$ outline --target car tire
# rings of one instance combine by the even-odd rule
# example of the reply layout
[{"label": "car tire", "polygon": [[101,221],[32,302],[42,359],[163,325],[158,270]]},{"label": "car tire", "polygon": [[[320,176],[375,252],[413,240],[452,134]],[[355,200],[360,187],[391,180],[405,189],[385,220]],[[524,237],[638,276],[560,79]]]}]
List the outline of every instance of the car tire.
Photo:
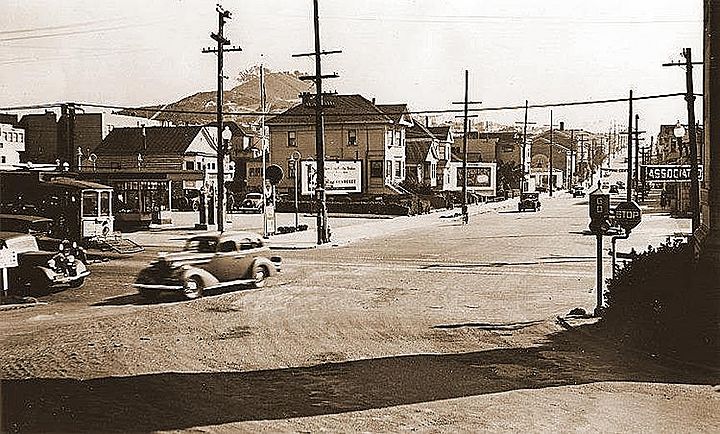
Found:
[{"label": "car tire", "polygon": [[37,273],[32,275],[29,281],[29,293],[36,295],[46,295],[50,293],[50,283],[47,278],[41,273]]},{"label": "car tire", "polygon": [[70,288],[71,288],[75,289],[80,288],[84,285],[85,281],[85,277],[83,277],[81,278],[76,280],[69,283]]},{"label": "car tire", "polygon": [[202,280],[199,276],[191,276],[186,281],[183,286],[183,293],[184,297],[190,300],[202,297],[203,293],[204,286]]},{"label": "car tire", "polygon": [[266,267],[261,265],[254,265],[252,272],[252,277],[253,281],[252,286],[255,288],[260,288],[264,287],[265,283],[265,279],[266,279],[268,275],[268,271]]}]

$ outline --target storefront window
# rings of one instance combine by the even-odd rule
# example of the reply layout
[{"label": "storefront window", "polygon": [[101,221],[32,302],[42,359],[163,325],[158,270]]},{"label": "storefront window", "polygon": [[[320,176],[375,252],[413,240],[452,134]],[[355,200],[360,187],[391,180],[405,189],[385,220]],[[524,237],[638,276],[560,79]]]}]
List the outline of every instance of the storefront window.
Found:
[{"label": "storefront window", "polygon": [[109,216],[110,214],[110,192],[105,191],[100,193],[100,215],[103,216]]}]

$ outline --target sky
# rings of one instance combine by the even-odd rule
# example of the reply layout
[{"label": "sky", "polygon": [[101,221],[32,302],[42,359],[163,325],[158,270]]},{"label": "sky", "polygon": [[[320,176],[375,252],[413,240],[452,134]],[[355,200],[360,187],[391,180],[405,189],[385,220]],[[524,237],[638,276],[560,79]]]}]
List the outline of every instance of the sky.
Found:
[{"label": "sky", "polygon": [[[685,73],[682,67],[662,67],[663,62],[680,61],[682,48],[692,48],[694,60],[702,61],[703,0],[319,0],[322,49],[342,50],[342,54],[323,56],[323,73],[337,72],[341,78],[326,81],[325,89],[362,95],[379,103],[407,103],[412,111],[455,109],[451,102],[463,100],[465,70],[469,70],[469,100],[483,102],[475,107],[522,106],[526,99],[535,104],[627,97],[630,89],[638,96],[685,92]],[[216,87],[216,57],[201,50],[214,44],[209,34],[217,30],[216,0],[0,0],[0,108],[68,101],[134,106],[172,102],[199,91],[212,90]],[[311,58],[292,58],[291,54],[311,52],[313,47],[312,0],[227,0],[220,3],[233,14],[225,28],[225,36],[244,51],[225,54],[226,89],[236,85],[238,73],[261,63],[272,70],[314,72]],[[599,132],[627,123],[627,103],[553,108],[553,123],[563,121],[568,128],[584,128]],[[656,135],[660,124],[687,119],[685,101],[680,97],[635,102],[634,109],[640,116],[640,128]],[[512,124],[523,119],[523,111],[480,111],[477,120]],[[549,125],[550,108],[530,109],[529,121]],[[694,72],[695,93],[702,93],[702,71],[698,65]],[[702,108],[701,98],[696,105],[699,120]]]}]

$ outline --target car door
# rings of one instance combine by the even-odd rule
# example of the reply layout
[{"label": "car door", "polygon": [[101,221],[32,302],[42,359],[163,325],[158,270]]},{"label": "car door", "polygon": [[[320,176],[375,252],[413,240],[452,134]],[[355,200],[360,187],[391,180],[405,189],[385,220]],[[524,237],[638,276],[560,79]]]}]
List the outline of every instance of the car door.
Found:
[{"label": "car door", "polygon": [[236,240],[230,239],[221,239],[218,245],[217,250],[207,267],[206,270],[212,274],[221,282],[226,282],[236,280],[239,278],[236,263],[238,251]]}]

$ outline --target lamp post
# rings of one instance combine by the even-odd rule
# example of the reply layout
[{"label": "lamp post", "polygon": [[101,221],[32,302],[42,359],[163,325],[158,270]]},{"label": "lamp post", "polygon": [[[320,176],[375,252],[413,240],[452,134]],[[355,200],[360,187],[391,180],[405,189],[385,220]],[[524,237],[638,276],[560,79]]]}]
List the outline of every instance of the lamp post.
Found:
[{"label": "lamp post", "polygon": [[293,162],[295,177],[294,175],[295,186],[294,191],[295,207],[295,229],[297,230],[299,226],[299,217],[298,194],[299,185],[298,181],[299,177],[298,173],[300,169],[299,165],[302,157],[300,152],[296,150],[292,153],[290,157],[290,161]]},{"label": "lamp post", "polygon": [[[677,141],[678,151],[678,160],[679,164],[683,164],[682,157],[683,159],[682,146],[682,140],[685,135],[686,131],[682,125],[679,120],[678,120],[674,129],[673,130],[673,134]],[[676,189],[678,204],[681,212],[682,210],[681,194],[682,190],[680,183],[676,184]]]}]

